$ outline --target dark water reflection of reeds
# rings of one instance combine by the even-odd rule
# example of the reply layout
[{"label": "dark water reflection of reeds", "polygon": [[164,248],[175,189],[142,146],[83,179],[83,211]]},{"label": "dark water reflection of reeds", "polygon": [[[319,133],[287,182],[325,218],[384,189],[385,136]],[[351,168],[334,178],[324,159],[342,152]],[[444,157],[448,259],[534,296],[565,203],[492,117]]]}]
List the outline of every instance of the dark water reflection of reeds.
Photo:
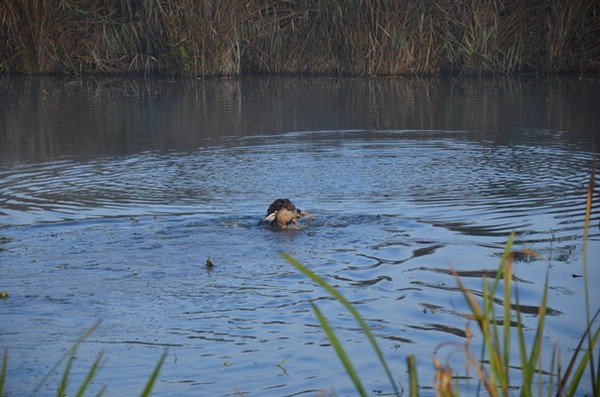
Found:
[{"label": "dark water reflection of reeds", "polygon": [[598,117],[600,81],[590,78],[549,79],[519,78],[470,79],[363,78],[351,79],[325,78],[249,78],[222,80],[156,80],[108,79],[68,80],[56,78],[27,78],[3,77],[0,82],[0,157],[3,161],[34,158],[41,159],[65,156],[99,156],[121,154],[151,149],[176,150],[223,143],[223,139],[297,131],[366,129],[465,130],[473,131],[475,140],[489,140],[497,143],[536,140],[539,134],[549,135],[544,140],[588,149],[600,129]]}]

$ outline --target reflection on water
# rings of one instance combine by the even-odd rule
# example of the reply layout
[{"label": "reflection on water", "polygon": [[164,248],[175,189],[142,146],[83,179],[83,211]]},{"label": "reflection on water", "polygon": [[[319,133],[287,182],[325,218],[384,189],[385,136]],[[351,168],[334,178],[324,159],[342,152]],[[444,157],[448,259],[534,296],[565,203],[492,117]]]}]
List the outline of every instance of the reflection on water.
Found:
[{"label": "reflection on water", "polygon": [[[0,289],[10,292],[0,311],[0,339],[9,352],[8,392],[17,395],[28,393],[63,352],[85,329],[99,319],[103,322],[78,354],[73,376],[82,376],[101,350],[107,358],[95,385],[109,384],[109,394],[139,394],[163,348],[170,348],[156,395],[318,395],[320,390],[334,388],[339,395],[353,395],[351,386],[316,321],[308,302],[313,299],[331,320],[375,395],[391,391],[355,324],[328,295],[284,263],[278,252],[285,251],[311,267],[353,301],[373,328],[395,373],[404,375],[406,355],[417,354],[422,385],[432,385],[431,359],[441,342],[464,343],[466,306],[447,265],[455,267],[467,286],[481,295],[481,276],[493,276],[510,231],[517,232],[516,248],[533,248],[540,256],[515,258],[515,277],[526,325],[534,326],[546,271],[550,271],[548,337],[556,338],[563,352],[573,347],[583,329],[582,294],[581,264],[584,202],[597,127],[598,82],[578,80],[446,80],[279,78],[273,79],[144,81],[138,80],[65,81],[57,79],[4,78],[0,103]],[[277,233],[257,226],[269,203],[278,196],[288,197],[317,218],[303,221],[299,230]],[[594,202],[589,258],[600,256],[600,207]],[[53,375],[39,394],[54,394],[60,375]],[[599,274],[594,268],[589,281],[597,283]],[[216,266],[209,269],[204,264],[209,256]],[[595,290],[591,302],[600,301]]]},{"label": "reflection on water", "polygon": [[145,150],[188,150],[202,146],[228,144],[223,139],[301,131],[369,129],[472,131],[474,139],[503,143],[536,142],[542,139],[546,144],[571,145],[588,151],[600,125],[598,113],[600,81],[592,79],[537,80],[533,79],[432,80],[416,79],[257,78],[222,80],[132,80],[112,79],[75,81],[52,78],[19,78],[5,77],[0,82],[0,158],[4,160],[54,159],[63,156],[101,156],[133,153]]}]

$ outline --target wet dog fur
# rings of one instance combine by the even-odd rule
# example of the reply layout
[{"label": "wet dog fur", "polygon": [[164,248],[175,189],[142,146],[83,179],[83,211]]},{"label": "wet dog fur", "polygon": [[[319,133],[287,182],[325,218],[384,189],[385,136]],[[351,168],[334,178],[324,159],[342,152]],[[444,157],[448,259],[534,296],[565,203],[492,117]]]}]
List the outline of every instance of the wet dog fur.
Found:
[{"label": "wet dog fur", "polygon": [[281,230],[291,228],[295,228],[298,224],[298,219],[307,216],[308,214],[295,207],[295,206],[288,198],[279,198],[272,202],[268,208],[266,217],[263,222],[276,227]]}]

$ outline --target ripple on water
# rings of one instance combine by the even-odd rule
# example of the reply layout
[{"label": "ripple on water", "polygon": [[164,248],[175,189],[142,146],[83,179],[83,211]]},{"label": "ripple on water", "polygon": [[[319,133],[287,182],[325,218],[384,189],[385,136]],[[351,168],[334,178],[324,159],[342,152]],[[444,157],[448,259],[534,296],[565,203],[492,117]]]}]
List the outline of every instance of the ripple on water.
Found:
[{"label": "ripple on water", "polygon": [[[354,322],[334,300],[286,263],[278,253],[285,251],[315,271],[354,302],[382,342],[382,348],[397,373],[403,373],[406,353],[427,357],[443,342],[464,343],[466,307],[448,266],[452,265],[469,288],[481,295],[481,276],[493,276],[509,233],[516,230],[516,248],[534,248],[541,257],[515,261],[515,276],[526,321],[534,322],[545,272],[551,268],[551,331],[581,320],[581,314],[570,310],[581,297],[579,280],[570,277],[580,263],[585,187],[591,154],[565,151],[558,147],[502,146],[468,140],[468,133],[429,132],[426,139],[396,131],[379,131],[375,140],[368,130],[284,135],[271,142],[253,141],[254,145],[212,148],[183,153],[152,152],[80,162],[69,160],[15,165],[0,172],[1,223],[3,235],[10,237],[0,245],[5,286],[12,298],[4,305],[3,324],[16,324],[16,331],[2,334],[9,348],[23,353],[16,365],[41,371],[49,365],[38,357],[56,357],[99,317],[103,322],[85,349],[100,348],[111,360],[105,369],[113,388],[133,389],[115,367],[127,368],[128,378],[148,378],[148,361],[154,362],[168,345],[169,358],[156,391],[184,394],[210,387],[211,395],[230,395],[237,390],[272,395],[303,393],[330,387],[331,380],[346,379],[310,308],[311,299],[326,314],[357,362],[358,371],[371,379],[382,379],[368,346]],[[285,195],[317,218],[302,221],[299,230],[276,232],[257,226],[270,200]],[[591,231],[592,250],[598,251],[598,228]],[[31,376],[22,371],[14,377],[27,385]],[[595,203],[592,220],[598,225],[600,210]],[[351,387],[343,380],[336,387],[337,392]],[[282,168],[278,155],[286,152],[286,166]],[[209,257],[215,266],[204,266]]]}]

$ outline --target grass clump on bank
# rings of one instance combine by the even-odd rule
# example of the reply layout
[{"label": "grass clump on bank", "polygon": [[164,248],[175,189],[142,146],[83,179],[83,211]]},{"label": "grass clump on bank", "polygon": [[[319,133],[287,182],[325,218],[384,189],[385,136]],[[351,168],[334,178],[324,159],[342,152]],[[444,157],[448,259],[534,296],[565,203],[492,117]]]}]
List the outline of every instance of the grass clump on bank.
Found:
[{"label": "grass clump on bank", "polygon": [[600,71],[600,29],[597,23],[600,7],[596,0],[536,0],[530,1],[506,0],[455,0],[401,2],[392,0],[306,1],[266,2],[262,0],[205,1],[165,0],[95,2],[91,0],[41,0],[37,1],[5,0],[0,5],[0,71],[36,74],[155,73],[198,76],[233,75],[256,72],[367,75],[431,74],[442,72],[487,73],[506,73],[526,71],[545,73]]}]

